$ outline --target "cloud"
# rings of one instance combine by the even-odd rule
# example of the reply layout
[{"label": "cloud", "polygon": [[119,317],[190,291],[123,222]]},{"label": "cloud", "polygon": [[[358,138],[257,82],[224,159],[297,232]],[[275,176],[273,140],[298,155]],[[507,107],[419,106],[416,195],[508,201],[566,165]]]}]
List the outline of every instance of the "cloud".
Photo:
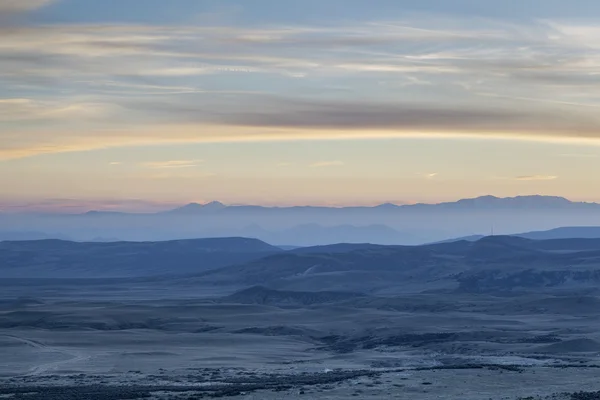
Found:
[{"label": "cloud", "polygon": [[524,176],[519,176],[515,178],[516,180],[523,181],[550,181],[558,179],[558,176],[546,175],[526,175]]},{"label": "cloud", "polygon": [[563,153],[558,155],[560,156],[558,157],[573,158],[596,158],[600,157],[600,154],[582,153]]},{"label": "cloud", "polygon": [[[234,111],[223,117],[219,116],[215,117],[216,122],[232,125],[264,127],[330,128],[339,129],[383,129],[387,128],[404,129],[418,127],[432,129],[439,129],[445,127],[460,126],[465,129],[472,125],[479,126],[498,124],[502,121],[515,122],[519,120],[525,120],[529,118],[526,113],[515,110],[501,110],[485,108],[463,109],[442,105],[430,105],[426,107],[420,107],[414,104],[370,102],[328,101],[317,100],[310,102],[281,99],[264,99],[261,105],[269,105],[268,112],[257,109],[248,104],[246,110]],[[186,117],[182,112],[181,117]]]},{"label": "cloud", "polygon": [[189,168],[198,167],[204,160],[173,160],[169,161],[147,162],[140,164],[142,166],[146,168],[157,169],[182,168]]},{"label": "cloud", "polygon": [[231,143],[264,142],[307,141],[401,139],[405,138],[429,140],[434,139],[444,139],[463,140],[474,139],[534,141],[565,144],[581,144],[598,146],[600,143],[591,127],[580,132],[557,130],[556,126],[548,126],[547,130],[542,130],[543,126],[538,126],[539,131],[528,131],[524,129],[502,130],[498,126],[493,129],[460,129],[458,125],[450,128],[442,127],[437,128],[424,126],[419,129],[409,127],[405,129],[387,127],[353,129],[330,127],[326,128],[312,127],[264,127],[216,124],[188,123],[157,123],[153,124],[139,124],[122,127],[100,127],[94,128],[83,125],[80,130],[72,127],[59,128],[51,125],[25,131],[24,128],[0,131],[0,135],[3,139],[0,149],[0,161],[46,154],[66,152],[77,152],[120,147],[143,146],[155,146],[198,143]]},{"label": "cloud", "polygon": [[114,166],[122,165],[124,163],[120,162],[116,162],[117,161],[113,162],[110,162],[109,165]]},{"label": "cloud", "polygon": [[5,121],[22,121],[45,120],[63,120],[67,118],[79,118],[83,119],[96,118],[101,118],[107,115],[112,111],[113,107],[108,104],[87,102],[71,102],[49,101],[21,98],[11,98],[7,99],[0,99],[0,122]]},{"label": "cloud", "polygon": [[[492,138],[565,142],[594,142],[600,138],[599,98],[600,46],[596,45],[599,33],[593,26],[557,21],[506,22],[425,17],[402,20],[304,26],[179,26],[111,24],[69,24],[0,26],[0,90],[15,97],[0,100],[0,160],[39,154],[99,149],[112,147],[177,143],[397,138],[409,137]],[[17,4],[21,10],[33,9],[49,2],[17,0],[0,5]],[[220,85],[211,75],[227,75],[227,84]],[[297,88],[297,76],[305,77],[301,92]],[[390,87],[377,82],[397,82]]]},{"label": "cloud", "polygon": [[344,162],[340,161],[319,161],[321,162],[316,162],[310,165],[311,168],[318,168],[331,167],[344,166],[345,164]]},{"label": "cloud", "polygon": [[425,174],[425,178],[428,179],[432,179],[438,176],[440,174],[436,172],[437,173],[431,173]]},{"label": "cloud", "polygon": [[[456,28],[456,20],[426,20],[377,22],[348,25],[245,28],[241,27],[213,26],[200,27],[124,25],[62,25],[31,27],[0,32],[9,39],[0,44],[4,62],[8,65],[19,64],[22,68],[9,70],[12,77],[39,75],[60,79],[64,70],[77,71],[78,75],[126,75],[168,77],[222,73],[271,73],[294,76],[340,72],[365,73],[470,74],[477,72],[483,77],[510,78],[517,73],[530,74],[522,78],[534,80],[544,75],[559,73],[576,79],[587,65],[582,62],[592,58],[581,46],[580,34],[568,26],[547,23],[518,27],[497,23],[485,28],[463,20],[461,29]],[[431,82],[418,76],[411,76],[412,82]],[[548,40],[549,33],[559,33],[560,40]],[[392,47],[377,51],[372,50],[374,45]],[[307,52],[289,51],[304,46]],[[431,42],[438,46],[422,46]],[[342,48],[346,51],[330,51]],[[116,64],[110,59],[122,61]]]},{"label": "cloud", "polygon": [[211,172],[203,172],[185,173],[179,172],[175,173],[169,172],[162,172],[164,173],[153,174],[145,177],[146,179],[155,180],[159,180],[182,179],[199,179],[210,178],[216,176],[216,174]]},{"label": "cloud", "polygon": [[11,13],[24,12],[34,10],[46,6],[55,1],[56,0],[0,0],[0,14],[7,13]]}]

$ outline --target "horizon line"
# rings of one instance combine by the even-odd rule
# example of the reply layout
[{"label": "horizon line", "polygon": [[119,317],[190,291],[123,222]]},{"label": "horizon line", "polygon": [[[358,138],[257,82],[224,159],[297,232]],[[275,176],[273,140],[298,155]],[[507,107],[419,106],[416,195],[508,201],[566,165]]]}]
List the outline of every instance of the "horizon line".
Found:
[{"label": "horizon line", "polygon": [[[319,204],[273,205],[245,203],[225,203],[216,200],[205,202],[191,202],[178,205],[174,203],[163,204],[164,208],[158,203],[147,202],[147,205],[155,207],[151,210],[136,210],[134,206],[122,209],[111,207],[105,209],[101,208],[85,208],[85,202],[101,202],[101,200],[92,201],[69,199],[64,202],[81,202],[81,204],[67,206],[58,204],[54,205],[44,204],[42,200],[41,204],[30,203],[24,206],[19,205],[0,207],[0,214],[15,215],[39,214],[46,215],[83,215],[91,213],[108,213],[148,215],[166,213],[192,206],[204,207],[213,204],[218,204],[225,208],[252,207],[270,209],[315,208],[338,209],[348,209],[353,208],[370,209],[388,206],[398,208],[416,206],[432,206],[457,203],[463,201],[483,199],[510,200],[529,198],[545,198],[560,199],[577,204],[600,204],[596,201],[588,201],[572,200],[566,197],[554,195],[533,194],[502,197],[488,194],[479,196],[458,198],[454,200],[434,202],[401,202],[385,201],[380,203],[347,205]],[[132,201],[131,199],[124,199],[123,202]]]}]

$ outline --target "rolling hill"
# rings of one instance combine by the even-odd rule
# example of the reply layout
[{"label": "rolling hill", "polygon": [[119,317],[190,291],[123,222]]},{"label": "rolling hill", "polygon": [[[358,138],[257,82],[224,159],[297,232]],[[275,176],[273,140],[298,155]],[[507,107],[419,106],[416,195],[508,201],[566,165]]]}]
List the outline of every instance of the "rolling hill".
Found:
[{"label": "rolling hill", "polygon": [[600,282],[600,239],[538,241],[516,237],[496,236],[482,239],[476,242],[463,241],[422,246],[335,245],[301,249],[282,253],[243,264],[213,270],[188,279],[197,283],[240,288],[259,285],[273,290],[311,292],[322,291],[349,292],[379,295],[390,295],[431,291],[498,292],[568,290],[580,288],[595,288]]},{"label": "rolling hill", "polygon": [[229,293],[255,287],[286,293],[295,292],[359,293],[364,295],[387,296],[427,292],[460,292],[493,293],[595,290],[600,283],[600,239],[558,239],[541,241],[509,236],[492,236],[473,242],[463,241],[417,246],[390,246],[363,244],[343,244],[302,248],[286,251],[255,239],[233,238],[134,243],[128,242],[104,243],[78,243],[54,240],[0,243],[0,278],[123,278],[146,279],[166,287],[185,288],[192,293],[203,288],[220,288]]},{"label": "rolling hill", "polygon": [[[566,239],[600,239],[600,227],[596,226],[581,226],[577,227],[561,227],[548,230],[511,234],[510,236],[520,237],[528,239],[539,240]],[[477,241],[486,237],[485,235],[469,235],[471,236],[460,237],[437,242],[435,243],[446,243],[460,241]]]},{"label": "rolling hill", "polygon": [[56,240],[9,242],[0,242],[0,278],[118,278],[163,275],[176,275],[196,273],[210,269],[254,260],[281,252],[282,250],[255,239],[237,238],[224,238],[155,242],[139,242],[81,243]]}]

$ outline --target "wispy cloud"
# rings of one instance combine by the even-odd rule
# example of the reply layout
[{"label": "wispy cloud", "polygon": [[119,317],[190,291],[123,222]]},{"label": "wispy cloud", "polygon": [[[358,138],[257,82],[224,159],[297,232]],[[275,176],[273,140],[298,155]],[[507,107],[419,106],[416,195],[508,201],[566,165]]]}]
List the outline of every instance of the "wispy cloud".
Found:
[{"label": "wispy cloud", "polygon": [[[30,25],[0,28],[0,90],[15,97],[0,100],[0,123],[9,123],[0,130],[0,158],[7,159],[47,153],[166,143],[430,137],[468,137],[552,141],[600,141],[600,117],[595,109],[600,107],[600,59],[599,32],[594,26],[556,21],[505,22],[424,17],[395,21],[367,21],[359,23],[304,26],[180,26],[109,24],[97,25],[76,24]],[[41,0],[2,1],[0,7],[29,11],[49,3]],[[211,75],[228,75],[231,83],[218,87]],[[305,77],[302,94],[294,95],[297,76]],[[322,89],[328,87],[348,86],[347,92]],[[146,166],[150,168],[183,168],[183,165]],[[389,88],[377,82],[397,82]],[[253,73],[261,79],[245,79]]]},{"label": "wispy cloud", "polygon": [[165,161],[149,162],[141,163],[140,165],[146,168],[159,169],[182,168],[189,168],[198,167],[204,160],[172,160],[170,161]]},{"label": "wispy cloud", "polygon": [[114,166],[122,165],[123,164],[122,162],[114,161],[115,162],[110,162],[109,165]]},{"label": "wispy cloud", "polygon": [[318,168],[333,167],[344,166],[345,164],[344,162],[340,161],[319,161],[321,162],[316,162],[310,165],[311,168]]},{"label": "wispy cloud", "polygon": [[437,173],[428,173],[423,176],[427,179],[432,179],[438,176],[440,174],[436,172]]},{"label": "wispy cloud", "polygon": [[558,157],[573,158],[596,158],[600,157],[600,152],[599,154],[585,153],[563,153],[558,155],[560,156]]},{"label": "wispy cloud", "polygon": [[23,98],[14,98],[10,99],[0,99],[0,122],[5,121],[46,121],[50,120],[59,121],[63,121],[66,119],[85,119],[102,118],[108,115],[113,107],[107,104],[88,102],[73,102],[45,101]]},{"label": "wispy cloud", "polygon": [[0,0],[0,13],[4,13],[23,12],[34,10],[45,6],[55,1],[56,0]]},{"label": "wispy cloud", "polygon": [[183,179],[199,179],[210,178],[216,176],[216,174],[212,172],[206,172],[202,171],[200,172],[195,172],[191,173],[179,172],[175,173],[171,172],[163,172],[149,175],[144,178],[154,180],[160,180]]},{"label": "wispy cloud", "polygon": [[523,176],[519,176],[515,178],[516,180],[521,181],[550,181],[558,179],[558,176],[548,175],[525,175]]}]

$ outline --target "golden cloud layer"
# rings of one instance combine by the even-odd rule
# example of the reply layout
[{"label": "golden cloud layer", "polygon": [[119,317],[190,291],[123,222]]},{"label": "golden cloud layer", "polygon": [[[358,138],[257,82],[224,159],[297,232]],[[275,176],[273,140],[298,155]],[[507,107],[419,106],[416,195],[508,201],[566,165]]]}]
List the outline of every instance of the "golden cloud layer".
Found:
[{"label": "golden cloud layer", "polygon": [[[478,138],[595,143],[600,136],[599,86],[600,66],[600,28],[543,20],[517,26],[499,21],[451,21],[422,19],[409,21],[379,21],[348,25],[316,26],[272,26],[257,28],[221,26],[203,27],[132,25],[0,25],[0,89],[17,95],[0,99],[0,158],[9,159],[49,153],[171,143],[404,138]],[[0,10],[28,11],[50,3],[43,0],[0,1]],[[205,76],[227,75],[232,83],[218,86]]]}]

